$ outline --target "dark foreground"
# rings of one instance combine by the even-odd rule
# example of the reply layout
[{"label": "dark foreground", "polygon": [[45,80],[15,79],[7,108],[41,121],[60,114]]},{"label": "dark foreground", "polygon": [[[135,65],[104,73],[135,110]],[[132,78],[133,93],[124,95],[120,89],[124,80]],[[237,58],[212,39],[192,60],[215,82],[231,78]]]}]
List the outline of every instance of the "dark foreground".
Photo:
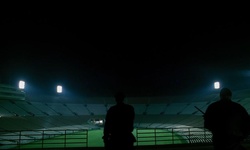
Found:
[{"label": "dark foreground", "polygon": [[[213,150],[212,144],[210,143],[206,144],[202,143],[203,144],[185,144],[177,145],[179,144],[169,145],[153,146],[144,146],[136,147],[136,149],[134,150]],[[58,148],[51,149],[47,149],[50,150],[104,150],[104,148],[102,147],[91,147],[87,148],[63,148],[57,149]],[[244,143],[243,146],[249,150],[250,150],[250,143]]]}]

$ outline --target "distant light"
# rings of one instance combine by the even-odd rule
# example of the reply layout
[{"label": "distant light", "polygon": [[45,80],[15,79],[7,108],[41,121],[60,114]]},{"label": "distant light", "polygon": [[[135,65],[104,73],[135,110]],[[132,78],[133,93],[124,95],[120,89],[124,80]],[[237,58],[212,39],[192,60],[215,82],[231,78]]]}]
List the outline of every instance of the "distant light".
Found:
[{"label": "distant light", "polygon": [[219,89],[220,87],[220,83],[218,82],[214,82],[214,89]]},{"label": "distant light", "polygon": [[104,125],[105,119],[102,119],[92,118],[88,120],[88,123],[91,124],[95,125],[102,126]]},{"label": "distant light", "polygon": [[62,86],[58,85],[57,88],[57,93],[62,93]]},{"label": "distant light", "polygon": [[20,82],[19,80],[19,89],[25,89],[25,82],[21,80]]}]

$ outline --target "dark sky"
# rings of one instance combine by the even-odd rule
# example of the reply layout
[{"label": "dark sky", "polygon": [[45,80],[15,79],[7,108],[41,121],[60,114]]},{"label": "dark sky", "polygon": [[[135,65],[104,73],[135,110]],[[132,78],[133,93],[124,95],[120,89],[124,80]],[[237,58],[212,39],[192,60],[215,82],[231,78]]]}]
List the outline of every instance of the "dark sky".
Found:
[{"label": "dark sky", "polygon": [[138,8],[114,9],[90,7],[92,9],[78,8],[35,8],[6,9],[1,18],[1,61],[0,83],[16,85],[19,79],[25,80],[30,89],[41,91],[46,94],[52,92],[56,84],[62,84],[67,92],[88,96],[110,96],[116,91],[123,90],[128,96],[151,96],[185,94],[208,88],[217,80],[222,81],[225,86],[236,88],[248,88],[249,84],[248,78],[250,55],[250,34],[249,18],[245,13],[225,11],[218,13],[207,11],[187,9],[160,9],[148,7],[144,9]]}]

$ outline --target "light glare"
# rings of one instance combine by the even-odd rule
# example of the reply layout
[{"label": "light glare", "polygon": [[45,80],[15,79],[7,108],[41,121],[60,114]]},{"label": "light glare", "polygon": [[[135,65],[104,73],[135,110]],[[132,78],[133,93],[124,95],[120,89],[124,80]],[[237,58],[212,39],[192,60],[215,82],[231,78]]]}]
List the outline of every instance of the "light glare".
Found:
[{"label": "light glare", "polygon": [[58,85],[57,88],[57,93],[62,93],[62,86]]},{"label": "light glare", "polygon": [[215,89],[219,89],[220,87],[220,83],[218,82],[214,82],[214,87]]},{"label": "light glare", "polygon": [[21,80],[20,82],[19,80],[19,89],[24,89],[25,87],[25,82]]}]

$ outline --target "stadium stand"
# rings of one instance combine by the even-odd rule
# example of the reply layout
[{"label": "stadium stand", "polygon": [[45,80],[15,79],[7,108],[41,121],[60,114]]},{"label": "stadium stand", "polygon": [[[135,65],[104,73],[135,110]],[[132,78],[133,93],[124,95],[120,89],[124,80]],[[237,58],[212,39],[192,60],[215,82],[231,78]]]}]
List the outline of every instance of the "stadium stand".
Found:
[{"label": "stadium stand", "polygon": [[25,92],[24,92],[21,90],[11,86],[3,84],[0,84],[0,99],[13,100],[25,100]]},{"label": "stadium stand", "polygon": [[[16,142],[19,137],[17,132],[25,130],[25,132],[21,135],[27,139],[39,139],[41,135],[33,135],[33,137],[27,136],[35,133],[39,133],[44,130],[52,130],[49,134],[53,134],[53,131],[60,130],[60,134],[64,130],[91,130],[100,129],[100,126],[90,123],[90,120],[95,120],[104,119],[107,111],[114,104],[114,100],[108,97],[100,98],[85,99],[80,101],[68,101],[70,98],[65,97],[66,101],[58,101],[54,96],[41,96],[37,98],[34,96],[28,96],[22,91],[6,85],[0,85],[0,117],[1,121],[0,128],[0,145]],[[208,133],[204,134],[202,113],[195,108],[195,105],[204,112],[209,104],[217,99],[216,94],[210,94],[203,96],[191,96],[189,95],[185,97],[181,96],[140,98],[136,97],[128,97],[126,101],[134,106],[136,115],[135,122],[135,128],[140,129],[169,129],[173,130],[180,135],[189,140],[190,143],[209,143],[211,139],[209,136],[205,138],[204,135],[210,135]],[[244,90],[244,92],[240,91],[234,92],[235,101],[240,102],[249,112],[250,106],[249,100],[250,94],[250,90]],[[192,130],[192,137],[186,134],[187,129]]]}]

